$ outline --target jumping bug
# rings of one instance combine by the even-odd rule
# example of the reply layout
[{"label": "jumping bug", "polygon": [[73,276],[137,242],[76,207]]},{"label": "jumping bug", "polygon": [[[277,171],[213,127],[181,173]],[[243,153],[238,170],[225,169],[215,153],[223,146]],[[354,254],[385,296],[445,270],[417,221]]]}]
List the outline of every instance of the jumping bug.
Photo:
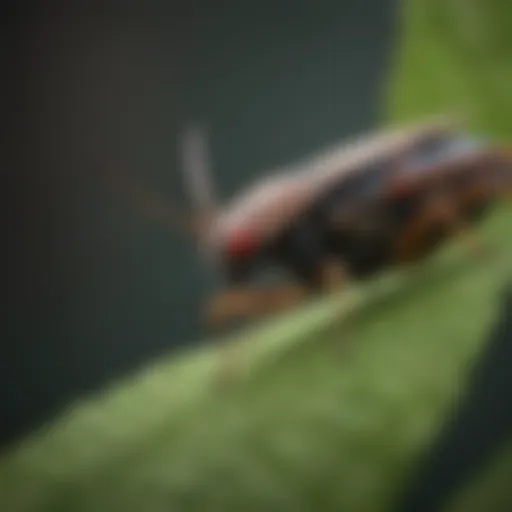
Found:
[{"label": "jumping bug", "polygon": [[[500,148],[471,137],[448,124],[428,124],[402,132],[403,139],[368,139],[359,147],[347,149],[337,168],[311,167],[314,194],[308,195],[301,208],[267,244],[263,253],[267,261],[272,260],[291,270],[295,278],[295,284],[280,288],[273,293],[283,295],[281,307],[299,302],[309,295],[333,288],[338,290],[347,279],[358,279],[370,276],[390,266],[401,266],[423,259],[448,238],[459,235],[473,252],[479,255],[484,248],[472,226],[486,211],[491,202],[503,190],[510,190],[512,182],[512,159]],[[244,293],[230,295],[235,305],[231,310],[229,293],[220,297],[225,300],[215,312],[220,316],[226,312],[253,308],[259,311],[276,309],[276,303],[269,299],[257,301],[259,290],[255,290],[255,303],[243,302]],[[255,261],[243,256],[229,259],[232,281],[244,277]]]},{"label": "jumping bug", "polygon": [[[492,145],[473,140],[456,128],[453,118],[436,119],[356,139],[345,145],[323,153],[296,167],[277,171],[237,196],[221,210],[213,201],[203,135],[196,131],[188,132],[184,143],[185,170],[196,205],[196,215],[178,215],[160,196],[128,180],[127,175],[111,174],[115,188],[122,191],[146,214],[181,227],[192,233],[208,257],[224,275],[227,288],[217,293],[206,306],[205,317],[208,326],[218,326],[235,317],[257,316],[296,305],[314,294],[342,288],[348,278],[361,278],[375,273],[390,265],[402,265],[425,257],[443,240],[457,232],[464,233],[472,243],[477,239],[469,227],[497,191],[497,185],[510,187],[510,158]],[[273,264],[288,271],[292,278],[291,282],[272,286],[255,286],[250,282],[258,267]]]}]

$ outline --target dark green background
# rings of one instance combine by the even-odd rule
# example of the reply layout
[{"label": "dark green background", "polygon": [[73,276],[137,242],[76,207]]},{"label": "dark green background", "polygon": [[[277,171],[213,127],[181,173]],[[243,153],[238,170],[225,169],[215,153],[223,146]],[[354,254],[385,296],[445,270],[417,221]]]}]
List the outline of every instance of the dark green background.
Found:
[{"label": "dark green background", "polygon": [[395,2],[379,0],[339,1],[284,2],[192,2],[171,7],[153,2],[115,2],[91,3],[82,9],[49,2],[46,7],[13,15],[5,32],[12,48],[12,111],[16,111],[13,144],[18,159],[11,175],[16,188],[9,204],[7,287],[9,303],[6,334],[9,344],[2,357],[2,439],[8,439],[33,425],[79,393],[100,387],[103,383],[168,350],[200,339],[199,311],[202,297],[213,284],[191,245],[181,236],[144,220],[102,190],[93,174],[112,160],[168,195],[186,205],[177,159],[177,137],[189,119],[204,119],[209,129],[216,184],[222,197],[227,198],[270,166],[281,165],[350,134],[370,128],[378,118],[396,23]]}]

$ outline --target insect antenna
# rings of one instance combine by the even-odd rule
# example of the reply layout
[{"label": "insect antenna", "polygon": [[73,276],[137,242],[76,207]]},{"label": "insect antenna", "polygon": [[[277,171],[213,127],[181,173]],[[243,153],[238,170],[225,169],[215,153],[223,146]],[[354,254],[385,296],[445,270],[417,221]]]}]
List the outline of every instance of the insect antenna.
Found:
[{"label": "insect antenna", "polygon": [[208,149],[208,138],[206,128],[199,124],[190,124],[184,132],[181,140],[182,148],[182,163],[185,185],[192,204],[194,215],[202,227],[202,235],[199,240],[199,250],[206,264],[211,268],[217,268],[219,255],[216,246],[215,234],[213,228],[220,212],[216,199],[212,180],[211,161]]}]

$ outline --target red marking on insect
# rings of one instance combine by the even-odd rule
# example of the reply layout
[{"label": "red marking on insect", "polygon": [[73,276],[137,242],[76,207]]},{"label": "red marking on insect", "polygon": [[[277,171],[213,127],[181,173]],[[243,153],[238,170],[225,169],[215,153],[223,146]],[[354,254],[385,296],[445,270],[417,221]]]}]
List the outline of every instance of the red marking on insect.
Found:
[{"label": "red marking on insect", "polygon": [[257,248],[257,241],[256,237],[252,231],[247,229],[238,229],[229,235],[226,242],[225,247],[227,254],[231,257],[239,259],[244,259],[253,255]]}]

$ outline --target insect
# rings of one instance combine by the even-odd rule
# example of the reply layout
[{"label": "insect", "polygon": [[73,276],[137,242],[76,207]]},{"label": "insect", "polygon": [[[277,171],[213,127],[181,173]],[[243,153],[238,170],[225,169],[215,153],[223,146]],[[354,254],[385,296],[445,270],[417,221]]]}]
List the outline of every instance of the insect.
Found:
[{"label": "insect", "polygon": [[[238,195],[222,209],[213,199],[204,134],[191,130],[184,138],[184,167],[196,213],[188,215],[173,210],[166,200],[120,174],[110,174],[111,185],[130,199],[145,214],[182,228],[193,235],[205,256],[224,276],[226,287],[211,298],[205,307],[205,320],[209,326],[220,326],[234,318],[259,316],[296,305],[315,294],[340,290],[351,279],[360,279],[378,272],[389,266],[407,264],[422,259],[449,237],[459,233],[475,251],[481,245],[471,226],[484,213],[489,203],[499,192],[512,189],[511,159],[507,152],[488,143],[473,139],[459,129],[453,119],[441,117],[408,126],[395,128],[354,140],[345,145],[320,154],[300,165],[275,172]],[[270,264],[285,269],[291,277],[290,282],[255,286],[251,280],[259,269]]]}]

